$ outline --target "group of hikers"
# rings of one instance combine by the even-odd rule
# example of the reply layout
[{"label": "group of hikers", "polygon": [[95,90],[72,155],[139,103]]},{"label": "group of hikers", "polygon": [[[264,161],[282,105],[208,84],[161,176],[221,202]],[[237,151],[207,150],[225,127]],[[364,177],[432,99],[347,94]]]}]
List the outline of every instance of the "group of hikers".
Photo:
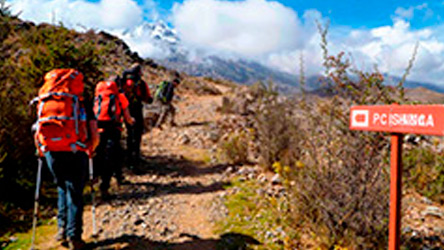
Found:
[{"label": "group of hikers", "polygon": [[[123,72],[122,76],[116,75],[96,84],[93,103],[83,97],[84,89],[83,74],[74,69],[55,69],[47,73],[44,77],[44,83],[39,91],[39,95],[31,103],[37,103],[37,120],[33,128],[37,150],[39,154],[39,177],[43,160],[54,177],[58,193],[58,213],[57,217],[58,231],[55,239],[65,244],[71,249],[83,249],[85,244],[81,237],[83,230],[83,191],[88,175],[88,168],[91,177],[93,170],[101,179],[100,188],[102,199],[106,200],[110,197],[109,192],[111,177],[114,175],[119,185],[125,182],[121,172],[125,157],[127,166],[134,167],[140,163],[140,154],[141,140],[144,130],[143,108],[145,104],[158,105],[161,112],[155,126],[160,127],[170,117],[170,125],[175,126],[174,118],[175,110],[172,101],[174,94],[174,90],[180,82],[179,76],[176,75],[158,85],[152,97],[148,84],[142,80],[143,72],[140,64],[135,64]],[[124,122],[127,134],[126,147],[126,158],[121,143],[121,136]]]}]

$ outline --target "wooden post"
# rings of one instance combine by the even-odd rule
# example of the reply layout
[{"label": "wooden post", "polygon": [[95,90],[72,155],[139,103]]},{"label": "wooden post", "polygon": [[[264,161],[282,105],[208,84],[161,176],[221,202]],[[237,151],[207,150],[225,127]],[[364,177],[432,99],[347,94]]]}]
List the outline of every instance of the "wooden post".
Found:
[{"label": "wooden post", "polygon": [[390,207],[389,230],[389,250],[400,250],[401,220],[401,211],[402,189],[402,150],[403,136],[402,134],[394,133],[391,137],[391,157],[390,164],[391,162],[390,193]]}]

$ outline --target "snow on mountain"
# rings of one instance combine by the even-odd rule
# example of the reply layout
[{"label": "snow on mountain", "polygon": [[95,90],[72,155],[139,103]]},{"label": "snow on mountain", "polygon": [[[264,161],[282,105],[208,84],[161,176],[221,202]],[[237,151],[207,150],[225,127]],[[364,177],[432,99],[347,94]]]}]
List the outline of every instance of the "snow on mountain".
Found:
[{"label": "snow on mountain", "polygon": [[153,23],[146,22],[133,28],[122,31],[112,31],[111,33],[121,38],[130,46],[132,50],[138,52],[139,55],[146,58],[148,57],[153,58],[164,58],[169,56],[178,52],[178,48],[180,43],[180,39],[176,31],[162,21],[158,21]]},{"label": "snow on mountain", "polygon": [[145,37],[147,36],[154,40],[174,46],[180,42],[180,38],[177,36],[177,32],[173,29],[168,27],[163,21],[159,21],[155,23],[149,23],[147,22],[137,27],[132,30],[127,30],[122,34],[134,38],[141,37]]},{"label": "snow on mountain", "polygon": [[228,79],[243,84],[251,84],[258,81],[274,81],[281,89],[286,91],[297,86],[297,77],[265,66],[260,63],[234,57],[221,56],[210,52],[189,47],[183,44],[176,30],[162,21],[151,23],[146,22],[141,25],[129,30],[114,34],[122,38],[133,50],[137,52],[143,57],[149,57],[155,60],[160,64],[176,70],[182,71],[194,76],[202,76]]}]

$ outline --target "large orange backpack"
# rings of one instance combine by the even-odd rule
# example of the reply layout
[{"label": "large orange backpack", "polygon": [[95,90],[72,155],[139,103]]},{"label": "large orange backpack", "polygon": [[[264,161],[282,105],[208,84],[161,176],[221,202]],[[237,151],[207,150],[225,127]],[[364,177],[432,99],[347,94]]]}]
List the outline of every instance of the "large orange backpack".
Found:
[{"label": "large orange backpack", "polygon": [[70,151],[75,152],[79,150],[86,152],[87,148],[85,143],[87,139],[87,119],[82,96],[84,88],[83,75],[79,72],[73,69],[56,69],[47,73],[44,78],[44,85],[40,88],[38,96],[31,103],[37,102],[37,120],[35,124],[35,140],[38,151],[42,154],[48,151]]},{"label": "large orange backpack", "polygon": [[122,110],[121,105],[119,99],[119,90],[117,84],[113,81],[102,81],[97,84],[95,91],[94,112],[98,121],[113,121],[120,122],[120,118]]}]

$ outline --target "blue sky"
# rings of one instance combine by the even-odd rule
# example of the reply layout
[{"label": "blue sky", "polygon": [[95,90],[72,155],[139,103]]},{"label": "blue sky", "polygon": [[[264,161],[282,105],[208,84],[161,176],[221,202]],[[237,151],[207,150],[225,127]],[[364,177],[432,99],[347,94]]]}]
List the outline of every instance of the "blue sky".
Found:
[{"label": "blue sky", "polygon": [[[444,18],[444,1],[429,1],[407,0],[317,0],[279,0],[280,3],[295,10],[300,15],[305,11],[311,9],[316,9],[324,16],[329,18],[332,25],[347,26],[354,28],[372,28],[385,25],[390,24],[394,15],[395,11],[399,8],[407,9],[413,6],[417,6],[427,2],[428,8],[433,12],[433,16],[427,16],[425,11],[416,14],[415,18],[411,22],[412,28],[421,28],[433,25],[437,25],[442,22],[441,18]],[[176,3],[181,3],[184,1],[163,0],[156,2],[164,15],[169,14],[175,2]],[[143,0],[138,0],[139,5],[143,3]]]},{"label": "blue sky", "polygon": [[124,35],[126,30],[136,30],[148,21],[163,20],[176,30],[181,40],[181,45],[197,57],[210,54],[254,60],[269,66],[288,72],[298,72],[299,55],[304,54],[307,74],[315,74],[321,72],[322,62],[322,53],[319,47],[319,37],[314,20],[330,21],[329,38],[329,50],[333,53],[345,52],[351,55],[356,68],[371,70],[376,63],[382,72],[394,75],[402,75],[417,43],[419,44],[417,55],[410,79],[444,85],[444,0],[270,0],[183,0],[179,1],[165,0],[7,0],[14,11],[21,12],[20,18],[39,23],[55,21],[82,31],[85,27],[109,32],[122,38],[135,51],[144,57],[159,58],[168,55],[147,35],[136,31],[135,36]]},{"label": "blue sky", "polygon": [[[414,19],[410,20],[412,28],[421,28],[429,26],[441,24],[444,20],[444,1],[438,0],[425,1],[411,0],[308,0],[279,0],[280,3],[295,10],[300,15],[305,11],[311,9],[316,9],[324,16],[329,18],[332,25],[345,26],[356,28],[372,28],[385,25],[390,24],[395,12],[399,8],[407,9],[413,6],[417,6],[426,3],[433,14],[429,17],[425,11],[416,14]],[[183,3],[183,0],[178,1],[170,0],[155,0],[158,10],[164,19],[171,14],[171,9],[175,3]],[[138,5],[143,5],[146,0],[137,0]],[[100,2],[100,0],[86,0],[95,3]],[[226,0],[233,2],[238,2],[241,0]],[[151,18],[147,17],[145,19],[149,20]]]}]

